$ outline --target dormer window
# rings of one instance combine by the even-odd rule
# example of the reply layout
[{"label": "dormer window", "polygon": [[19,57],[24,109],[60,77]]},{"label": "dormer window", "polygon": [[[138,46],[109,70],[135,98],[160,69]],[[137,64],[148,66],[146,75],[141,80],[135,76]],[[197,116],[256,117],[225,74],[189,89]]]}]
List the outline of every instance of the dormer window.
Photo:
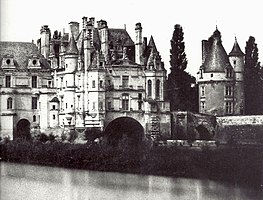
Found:
[{"label": "dormer window", "polygon": [[29,57],[28,64],[28,68],[35,68],[33,69],[37,68],[41,68],[39,60],[40,59],[36,56],[38,55],[33,55],[30,59]]},{"label": "dormer window", "polygon": [[3,57],[2,64],[2,68],[5,69],[14,69],[15,68],[13,56],[11,55],[7,55]]},{"label": "dormer window", "polygon": [[6,62],[7,66],[8,65],[11,63],[10,59],[7,59]]}]

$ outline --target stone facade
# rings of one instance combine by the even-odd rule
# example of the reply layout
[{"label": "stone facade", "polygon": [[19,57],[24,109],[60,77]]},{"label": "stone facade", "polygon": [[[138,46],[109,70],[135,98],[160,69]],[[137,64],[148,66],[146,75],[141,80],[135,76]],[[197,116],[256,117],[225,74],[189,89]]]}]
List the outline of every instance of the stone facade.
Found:
[{"label": "stone facade", "polygon": [[221,33],[216,29],[212,36],[207,40],[202,40],[202,64],[199,71],[198,76],[197,82],[199,87],[199,112],[201,113],[212,114],[217,116],[232,115],[242,115],[245,113],[244,106],[244,89],[243,82],[244,60],[244,54],[241,50],[238,44],[236,39],[231,52],[227,54],[222,44],[221,37]]},{"label": "stone facade", "polygon": [[[39,127],[39,131],[55,127],[62,128],[73,127],[79,130],[94,127],[103,130],[115,119],[122,117],[133,118],[141,124],[146,134],[161,134],[165,137],[170,138],[170,109],[169,104],[164,98],[164,86],[166,79],[166,71],[152,36],[147,44],[147,38],[142,38],[142,26],[138,22],[135,27],[136,39],[134,43],[125,29],[108,28],[106,20],[99,20],[96,27],[94,18],[82,17],[82,26],[77,22],[69,22],[69,33],[54,31],[53,36],[47,25],[42,26],[40,32],[40,38],[37,42],[37,49],[34,44],[30,44],[28,49],[34,49],[32,56],[22,55],[23,59],[27,60],[24,71],[10,68],[12,64],[12,56],[17,56],[11,54],[9,68],[5,70],[5,65],[8,55],[1,55],[2,62],[1,73],[2,84],[1,91],[1,104],[1,134],[5,132],[10,135],[16,130],[18,121],[22,118],[27,120],[31,126],[31,131],[33,125]],[[10,95],[15,99],[15,106],[7,110],[7,100]],[[11,88],[3,84],[8,73],[12,74]],[[36,108],[31,107],[33,97],[35,97]],[[33,87],[34,81],[37,81],[37,88]],[[22,49],[16,49],[12,52],[19,51]]]},{"label": "stone facade", "polygon": [[30,130],[37,129],[46,129],[56,125],[51,123],[50,115],[50,111],[49,107],[51,98],[57,93],[53,87],[53,79],[52,79],[50,66],[43,56],[39,53],[36,45],[32,43],[12,42],[0,42],[0,66],[0,103],[1,101],[0,112],[1,118],[0,129],[1,137],[8,137],[12,139],[15,136],[22,130],[18,128],[20,121],[23,126],[28,125]]}]

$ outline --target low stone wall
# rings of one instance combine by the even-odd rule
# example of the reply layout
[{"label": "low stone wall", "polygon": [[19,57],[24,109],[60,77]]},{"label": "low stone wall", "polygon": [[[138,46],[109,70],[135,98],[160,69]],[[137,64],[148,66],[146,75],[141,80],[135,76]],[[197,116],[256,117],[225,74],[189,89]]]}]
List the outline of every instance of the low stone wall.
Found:
[{"label": "low stone wall", "polygon": [[222,126],[223,125],[245,125],[249,124],[258,125],[263,125],[263,115],[252,115],[248,116],[233,116],[217,117],[216,119],[218,124]]}]

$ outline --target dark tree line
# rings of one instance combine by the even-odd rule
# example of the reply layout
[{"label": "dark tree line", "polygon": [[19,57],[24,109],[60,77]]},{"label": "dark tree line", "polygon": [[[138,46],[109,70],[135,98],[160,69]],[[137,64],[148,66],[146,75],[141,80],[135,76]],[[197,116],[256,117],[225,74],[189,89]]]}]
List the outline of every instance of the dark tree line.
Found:
[{"label": "dark tree line", "polygon": [[175,111],[179,110],[186,111],[186,110],[191,111],[198,111],[198,95],[196,83],[196,79],[188,73],[185,70],[187,66],[187,60],[185,52],[184,33],[182,28],[179,24],[175,25],[173,35],[171,40],[170,59],[171,71],[168,76],[167,87],[167,97],[170,102],[171,111]]},{"label": "dark tree line", "polygon": [[247,115],[262,114],[263,114],[263,69],[260,65],[260,62],[258,62],[258,50],[257,45],[255,42],[255,38],[251,36],[250,36],[247,42],[246,41],[245,53],[245,57],[244,78],[244,83],[245,105],[245,112]]}]

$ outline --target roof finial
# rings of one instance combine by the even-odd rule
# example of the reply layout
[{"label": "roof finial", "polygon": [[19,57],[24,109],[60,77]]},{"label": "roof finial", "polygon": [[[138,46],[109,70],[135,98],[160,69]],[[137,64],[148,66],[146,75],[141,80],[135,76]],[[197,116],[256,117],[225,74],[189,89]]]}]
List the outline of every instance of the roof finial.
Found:
[{"label": "roof finial", "polygon": [[237,42],[236,33],[234,34],[235,36],[235,42]]}]

